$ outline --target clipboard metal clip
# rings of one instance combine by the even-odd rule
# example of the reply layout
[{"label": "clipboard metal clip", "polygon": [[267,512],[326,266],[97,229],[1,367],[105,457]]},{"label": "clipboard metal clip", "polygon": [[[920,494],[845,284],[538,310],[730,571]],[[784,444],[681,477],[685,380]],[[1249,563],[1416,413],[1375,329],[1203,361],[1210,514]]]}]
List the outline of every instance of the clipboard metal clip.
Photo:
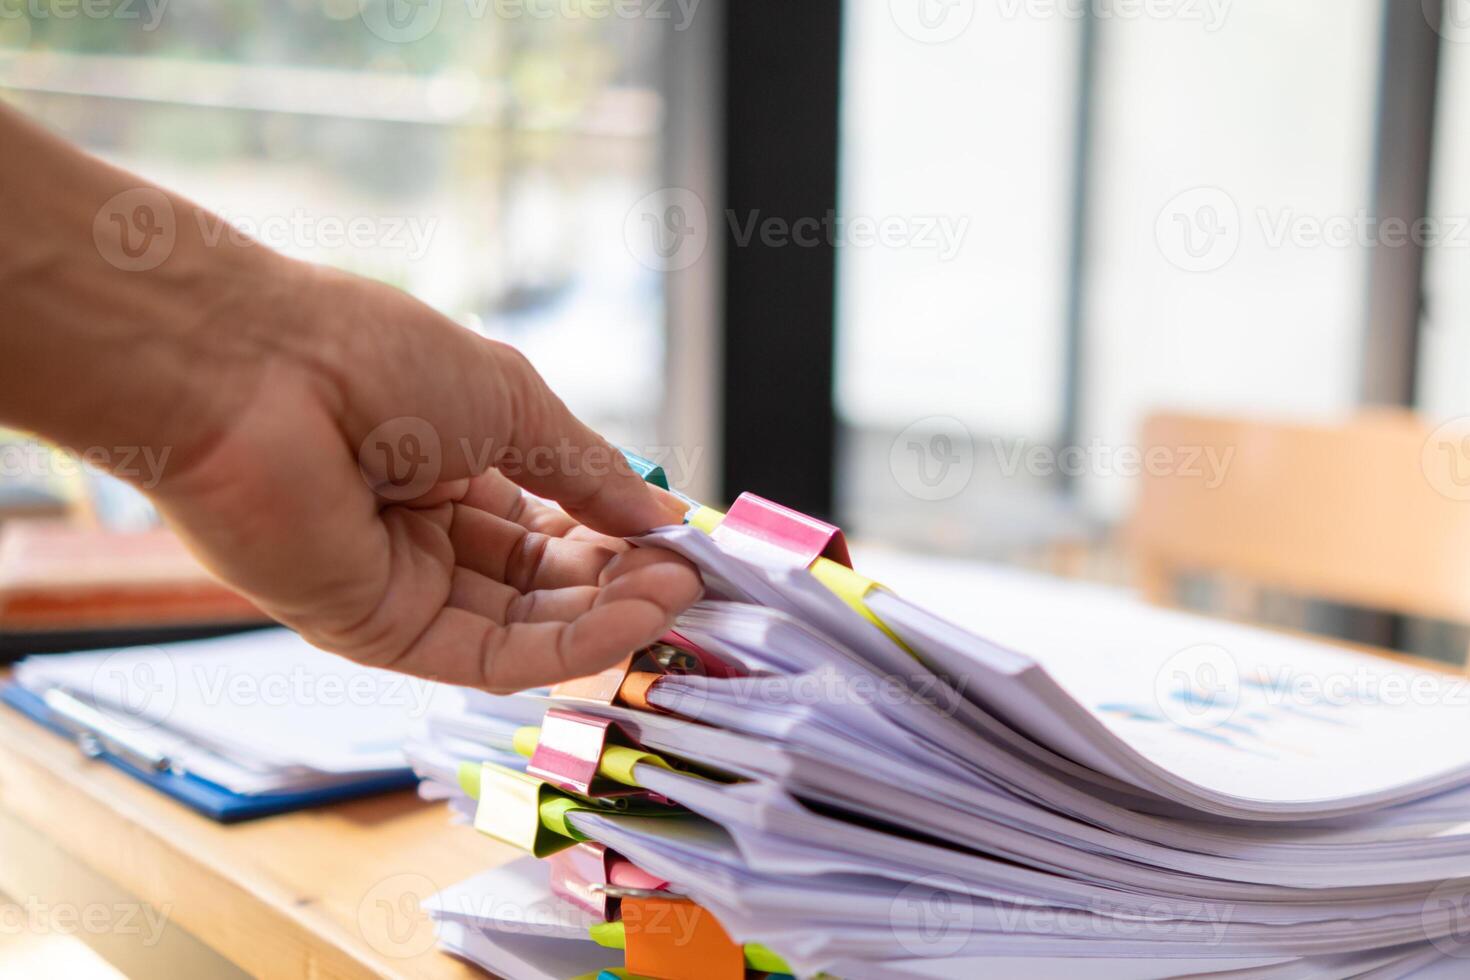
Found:
[{"label": "clipboard metal clip", "polygon": [[44,693],[42,700],[61,725],[70,731],[84,755],[96,759],[104,754],[114,755],[147,772],[161,772],[170,770],[173,766],[167,755],[98,710],[58,688],[52,688]]}]

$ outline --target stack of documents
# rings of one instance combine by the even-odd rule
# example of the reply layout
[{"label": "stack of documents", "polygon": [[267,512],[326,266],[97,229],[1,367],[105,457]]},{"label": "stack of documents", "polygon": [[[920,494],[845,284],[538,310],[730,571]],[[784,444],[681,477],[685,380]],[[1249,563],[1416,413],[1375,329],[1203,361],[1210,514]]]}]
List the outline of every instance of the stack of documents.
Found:
[{"label": "stack of documents", "polygon": [[763,972],[850,977],[1445,977],[1470,974],[1470,707],[1464,683],[1314,642],[1145,606],[1108,590],[964,568],[912,575],[899,563],[887,589],[847,569],[839,536],[803,537],[818,523],[788,512],[790,527],[750,517],[749,506],[780,509],[744,497],[727,516],[701,509],[686,527],[656,530],[638,543],[678,551],[700,567],[708,592],[662,642],[597,677],[507,697],[468,693],[432,713],[426,735],[408,747],[427,796],[446,800],[462,823],[528,851],[528,857],[468,879],[428,902],[446,949],[503,976],[563,978],[609,969],[674,980]]},{"label": "stack of documents", "polygon": [[358,666],[315,649],[288,629],[267,629],[202,641],[28,658],[15,665],[15,683],[0,691],[0,700],[80,742],[83,748],[220,820],[237,820],[361,794],[414,785],[402,748],[430,712],[435,697],[450,690],[424,680]]}]

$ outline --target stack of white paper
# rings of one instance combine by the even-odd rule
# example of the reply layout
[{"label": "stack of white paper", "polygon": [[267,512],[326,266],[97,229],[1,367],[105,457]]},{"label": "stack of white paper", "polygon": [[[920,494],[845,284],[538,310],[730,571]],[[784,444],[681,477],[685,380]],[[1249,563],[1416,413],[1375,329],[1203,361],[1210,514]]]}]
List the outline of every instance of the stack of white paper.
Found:
[{"label": "stack of white paper", "polygon": [[[915,569],[896,561],[866,606],[904,642],[901,646],[804,571],[737,559],[704,533],[683,527],[655,532],[640,543],[677,550],[701,567],[710,595],[679,619],[678,631],[744,676],[664,675],[648,697],[657,711],[579,702],[577,710],[615,721],[628,737],[676,767],[637,766],[638,785],[679,805],[682,815],[650,816],[587,807],[570,816],[571,827],[713,913],[732,939],[773,951],[796,973],[864,977],[1377,977],[1470,975],[1470,693],[1460,678],[1431,676],[1319,643],[1145,606],[1107,590],[961,566]],[[591,941],[585,913],[552,894],[541,865],[529,860],[470,879],[430,903],[448,949],[507,975],[559,976],[621,963],[621,954]],[[537,691],[511,697],[473,696],[433,720],[430,735],[409,747],[430,795],[448,799],[465,820],[480,807],[459,782],[463,764],[515,762],[514,733],[558,702]]]},{"label": "stack of white paper", "polygon": [[[403,745],[424,723],[436,698],[457,698],[455,690],[404,675],[362,667],[315,649],[290,630],[268,629],[201,641],[27,658],[15,666],[15,679],[24,689],[44,698],[53,713],[81,704],[103,720],[98,732],[107,747],[131,761],[138,754],[164,761],[171,771],[207,781],[241,795],[308,791],[406,769]],[[82,718],[57,717],[70,728],[90,727],[91,713]],[[57,703],[55,692],[68,696]]]}]

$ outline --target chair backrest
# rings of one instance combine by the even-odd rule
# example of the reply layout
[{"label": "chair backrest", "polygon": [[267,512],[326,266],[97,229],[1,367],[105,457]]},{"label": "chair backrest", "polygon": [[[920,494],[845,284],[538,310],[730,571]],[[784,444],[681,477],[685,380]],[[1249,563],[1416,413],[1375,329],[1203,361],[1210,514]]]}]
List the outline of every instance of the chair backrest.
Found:
[{"label": "chair backrest", "polygon": [[1168,601],[1174,578],[1181,573],[1216,573],[1309,597],[1470,624],[1470,425],[1432,428],[1421,418],[1405,412],[1374,412],[1334,426],[1162,414],[1151,416],[1142,429],[1143,470],[1140,493],[1128,533],[1147,590],[1155,600]]}]

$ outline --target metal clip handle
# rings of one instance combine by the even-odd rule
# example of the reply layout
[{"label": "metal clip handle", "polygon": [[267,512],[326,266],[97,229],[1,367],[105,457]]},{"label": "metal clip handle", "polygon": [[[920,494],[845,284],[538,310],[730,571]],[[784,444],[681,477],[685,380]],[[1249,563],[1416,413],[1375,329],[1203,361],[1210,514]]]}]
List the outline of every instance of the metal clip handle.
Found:
[{"label": "metal clip handle", "polygon": [[106,752],[117,756],[146,771],[159,772],[170,769],[171,764],[167,755],[150,744],[136,733],[128,731],[105,714],[58,688],[53,688],[43,693],[43,700],[47,707],[73,735],[81,751],[90,758],[95,758]]}]

